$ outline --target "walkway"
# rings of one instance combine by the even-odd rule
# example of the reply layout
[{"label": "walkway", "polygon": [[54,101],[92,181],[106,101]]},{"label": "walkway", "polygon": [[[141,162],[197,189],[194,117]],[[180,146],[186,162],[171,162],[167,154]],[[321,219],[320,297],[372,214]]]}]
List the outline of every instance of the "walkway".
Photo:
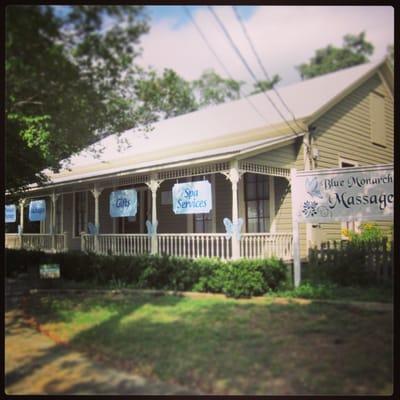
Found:
[{"label": "walkway", "polygon": [[22,312],[20,308],[20,301],[23,288],[15,288],[6,292],[5,337],[5,390],[7,394],[76,394],[159,395],[192,395],[201,393],[181,387],[160,382],[150,381],[139,376],[109,368],[99,363],[92,361],[82,354],[55,343],[50,339],[32,328],[24,321]]}]

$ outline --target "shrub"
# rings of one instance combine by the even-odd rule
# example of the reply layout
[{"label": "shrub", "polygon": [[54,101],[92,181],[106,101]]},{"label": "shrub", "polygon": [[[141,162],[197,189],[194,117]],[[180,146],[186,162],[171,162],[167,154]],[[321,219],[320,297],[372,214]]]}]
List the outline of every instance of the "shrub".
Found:
[{"label": "shrub", "polygon": [[114,256],[110,255],[105,256],[92,253],[83,253],[79,251],[71,251],[66,253],[50,254],[20,250],[7,250],[7,275],[29,268],[38,271],[39,263],[56,263],[60,264],[61,277],[65,280],[79,282],[92,282],[110,287],[125,287],[129,285],[139,288],[181,291],[194,291],[222,293],[232,297],[248,297],[254,295],[260,295],[270,290],[274,290],[286,281],[286,266],[280,259],[223,261],[217,258],[204,258],[193,260],[163,255]]}]

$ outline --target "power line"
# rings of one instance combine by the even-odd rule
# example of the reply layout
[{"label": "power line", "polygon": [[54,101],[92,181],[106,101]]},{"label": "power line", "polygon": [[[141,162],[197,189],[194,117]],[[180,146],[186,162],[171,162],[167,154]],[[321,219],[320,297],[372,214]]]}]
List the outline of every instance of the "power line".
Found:
[{"label": "power line", "polygon": [[[240,15],[237,10],[237,6],[232,6],[234,12],[239,23],[240,24],[245,36],[248,41],[253,52],[257,60],[259,65],[268,81],[272,81],[271,80],[258,54],[254,46],[246,28]],[[298,128],[302,130],[303,128],[298,124],[295,116],[286,103],[275,88],[276,87],[272,86],[272,89],[276,94],[279,99],[286,109],[291,115],[294,121]]]},{"label": "power line", "polygon": [[[258,80],[255,75],[251,68],[249,66],[239,50],[222,22],[214,11],[211,6],[208,6],[209,11],[212,13],[216,20],[219,25],[228,39],[231,45],[241,60],[256,83],[258,82]],[[262,92],[267,98],[270,102],[274,108],[285,122],[292,132],[297,136],[298,134],[292,127],[286,119],[279,109],[268,95],[267,92]]]},{"label": "power line", "polygon": [[[183,7],[189,18],[190,20],[193,24],[200,35],[207,46],[219,63],[222,68],[231,80],[235,80],[229,72],[222,61],[209,43],[207,39],[195,21],[186,5]],[[244,96],[244,97],[248,102],[257,114],[267,123],[268,123],[267,119],[264,117],[248,97]],[[239,95],[240,93],[240,86],[239,88]]]}]

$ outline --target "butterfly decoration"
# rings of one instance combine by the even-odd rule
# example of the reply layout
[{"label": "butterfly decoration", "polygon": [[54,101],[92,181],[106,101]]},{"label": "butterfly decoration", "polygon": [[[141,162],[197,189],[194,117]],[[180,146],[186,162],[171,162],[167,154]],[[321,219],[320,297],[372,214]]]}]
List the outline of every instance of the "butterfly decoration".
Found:
[{"label": "butterfly decoration", "polygon": [[226,231],[227,235],[227,239],[229,239],[235,234],[238,240],[240,240],[240,234],[243,223],[244,222],[242,218],[238,218],[237,222],[236,223],[232,223],[232,221],[228,218],[224,218],[223,221]]},{"label": "butterfly decoration", "polygon": [[98,229],[93,223],[89,222],[88,225],[88,230],[90,235],[97,235],[98,233]]},{"label": "butterfly decoration", "polygon": [[155,221],[154,225],[148,220],[147,219],[146,224],[147,232],[149,237],[153,237],[157,232],[158,221]]},{"label": "butterfly decoration", "polygon": [[20,236],[23,232],[21,224],[20,226],[19,224],[17,228],[18,229],[18,233]]},{"label": "butterfly decoration", "polygon": [[323,197],[320,191],[320,187],[319,186],[317,177],[315,177],[310,180],[307,178],[306,177],[305,186],[307,193],[313,197],[317,197],[321,199],[323,198]]}]

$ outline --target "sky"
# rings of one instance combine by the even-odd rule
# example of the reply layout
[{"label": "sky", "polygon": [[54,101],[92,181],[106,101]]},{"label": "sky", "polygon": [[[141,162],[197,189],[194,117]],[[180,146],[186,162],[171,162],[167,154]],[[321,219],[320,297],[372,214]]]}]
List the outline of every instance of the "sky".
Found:
[{"label": "sky", "polygon": [[[379,60],[386,55],[388,45],[394,43],[394,9],[390,6],[236,6],[248,33],[265,69],[270,77],[278,73],[283,80],[276,87],[284,86],[299,81],[300,77],[295,66],[309,61],[316,49],[325,47],[330,44],[341,48],[344,34],[357,34],[366,31],[366,39],[376,47],[370,61]],[[187,7],[199,28],[224,65],[224,69],[204,42],[193,23],[187,15],[183,6],[147,6],[146,10],[150,18],[150,32],[141,37],[142,56],[136,61],[143,66],[151,66],[161,72],[166,68],[171,68],[188,81],[197,79],[205,69],[213,69],[222,76],[227,78],[226,69],[234,79],[252,83],[253,79],[235,52],[207,6],[193,6]],[[249,45],[231,6],[215,6],[213,8],[225,26],[240,51],[258,79],[266,79]]]}]

